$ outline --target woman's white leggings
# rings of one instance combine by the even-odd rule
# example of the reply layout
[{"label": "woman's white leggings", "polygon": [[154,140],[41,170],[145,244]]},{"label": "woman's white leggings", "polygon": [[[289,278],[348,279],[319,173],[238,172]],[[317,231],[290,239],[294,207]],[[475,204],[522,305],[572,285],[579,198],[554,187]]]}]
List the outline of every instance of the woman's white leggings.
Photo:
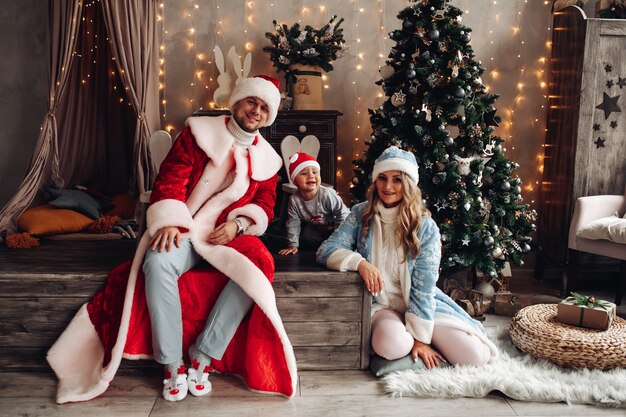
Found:
[{"label": "woman's white leggings", "polygon": [[[491,355],[489,347],[482,342],[476,335],[470,334],[462,330],[443,326],[434,325],[432,339],[432,344],[447,360],[451,365],[481,365],[487,363]],[[414,343],[414,339],[411,334],[407,332],[402,314],[390,309],[384,309],[376,312],[372,319],[372,347],[375,353],[384,358],[390,360],[400,359],[410,353]]]}]

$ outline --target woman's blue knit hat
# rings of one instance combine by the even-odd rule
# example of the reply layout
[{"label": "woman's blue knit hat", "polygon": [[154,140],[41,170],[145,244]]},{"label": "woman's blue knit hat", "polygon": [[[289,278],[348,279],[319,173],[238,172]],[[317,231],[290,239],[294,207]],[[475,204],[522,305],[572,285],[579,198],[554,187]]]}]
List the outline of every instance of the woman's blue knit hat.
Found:
[{"label": "woman's blue knit hat", "polygon": [[402,150],[395,146],[391,146],[384,151],[375,161],[372,176],[372,180],[375,181],[379,174],[383,172],[394,170],[400,171],[406,173],[413,181],[417,185],[419,181],[418,167],[415,156],[412,153]]}]

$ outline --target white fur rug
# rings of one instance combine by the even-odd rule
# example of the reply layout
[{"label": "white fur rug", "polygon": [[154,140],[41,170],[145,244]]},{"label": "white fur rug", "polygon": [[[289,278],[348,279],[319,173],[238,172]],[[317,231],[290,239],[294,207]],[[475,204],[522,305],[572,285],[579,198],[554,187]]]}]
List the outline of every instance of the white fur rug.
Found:
[{"label": "white fur rug", "polygon": [[545,360],[536,359],[516,348],[511,341],[508,329],[498,329],[490,328],[487,333],[500,350],[500,356],[483,367],[461,367],[439,368],[433,370],[403,371],[393,373],[383,378],[386,391],[393,396],[439,397],[445,398],[458,397],[470,397],[481,398],[493,391],[498,391],[515,400],[542,402],[559,402],[601,405],[611,407],[626,407],[626,368],[619,368],[608,371],[583,369],[563,368]]}]

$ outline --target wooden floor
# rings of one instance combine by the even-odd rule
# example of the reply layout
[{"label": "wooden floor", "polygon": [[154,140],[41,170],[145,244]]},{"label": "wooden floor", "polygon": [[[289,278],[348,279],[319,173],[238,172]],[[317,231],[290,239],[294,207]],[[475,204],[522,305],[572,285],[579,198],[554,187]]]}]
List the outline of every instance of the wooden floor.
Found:
[{"label": "wooden floor", "polygon": [[[350,370],[346,371],[304,371],[299,373],[297,396],[291,399],[258,395],[248,391],[238,379],[225,376],[212,376],[213,390],[209,396],[201,398],[189,397],[178,403],[168,403],[161,398],[161,376],[153,373],[142,375],[120,375],[116,377],[108,391],[100,397],[87,402],[61,405],[54,403],[56,380],[52,373],[14,372],[0,372],[0,416],[81,416],[236,416],[395,416],[557,416],[626,416],[626,411],[590,406],[519,402],[494,392],[484,399],[441,399],[391,398],[383,392],[383,384],[367,371]],[[102,274],[103,267],[109,269],[131,256],[134,248],[132,241],[117,241],[85,249],[86,246],[69,247],[65,258],[44,244],[35,256],[27,251],[10,251],[0,247],[0,275],[16,276],[36,271],[39,277],[51,276],[60,271],[70,275],[74,269],[84,274],[92,268],[94,274]],[[543,297],[547,303],[559,300],[559,284],[555,281],[534,281],[532,271],[514,270],[511,291]],[[296,257],[277,257],[277,270],[304,270],[317,271],[320,267]],[[508,327],[509,317],[489,315],[485,323],[488,327]],[[595,294],[610,300],[613,292],[601,290],[608,287],[603,284]],[[626,308],[623,304],[617,312],[625,317]],[[113,251],[112,245],[120,245]]]},{"label": "wooden floor", "polygon": [[[16,373],[0,373],[0,416],[88,417],[103,416],[217,416],[299,416],[421,416],[565,416],[604,416],[625,417],[626,411],[592,406],[576,405],[569,406],[563,403],[533,403],[511,400],[498,393],[493,393],[482,399],[462,398],[458,399],[402,398],[391,398],[383,392],[383,384],[367,371],[308,371],[299,373],[299,381],[297,395],[291,399],[257,395],[247,390],[237,378],[223,376],[212,376],[213,391],[206,397],[197,398],[189,396],[181,402],[171,403],[164,401],[160,396],[161,380],[159,375],[131,376],[117,376],[108,391],[100,397],[88,402],[58,405],[54,401],[56,381],[52,374]],[[508,326],[509,317],[489,316],[485,325],[499,327]]]}]

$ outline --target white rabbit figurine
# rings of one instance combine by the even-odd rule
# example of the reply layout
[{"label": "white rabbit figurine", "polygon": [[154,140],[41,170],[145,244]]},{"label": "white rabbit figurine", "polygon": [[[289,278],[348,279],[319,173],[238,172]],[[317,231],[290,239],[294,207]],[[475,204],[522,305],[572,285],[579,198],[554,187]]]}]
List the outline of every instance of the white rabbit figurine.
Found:
[{"label": "white rabbit figurine", "polygon": [[[220,47],[216,45],[214,50],[215,54],[215,62],[219,72],[217,79],[218,87],[213,94],[213,100],[216,105],[221,108],[225,108],[228,107],[228,102],[233,86],[233,78],[226,70],[224,56]],[[229,56],[234,50],[234,46],[229,49]]]},{"label": "white rabbit figurine", "polygon": [[251,68],[251,52],[247,53],[244,59],[243,64],[243,68],[238,55],[236,51],[233,46],[229,51],[227,56],[228,60],[232,63],[236,77],[235,85],[239,83],[243,79],[247,78]]}]

